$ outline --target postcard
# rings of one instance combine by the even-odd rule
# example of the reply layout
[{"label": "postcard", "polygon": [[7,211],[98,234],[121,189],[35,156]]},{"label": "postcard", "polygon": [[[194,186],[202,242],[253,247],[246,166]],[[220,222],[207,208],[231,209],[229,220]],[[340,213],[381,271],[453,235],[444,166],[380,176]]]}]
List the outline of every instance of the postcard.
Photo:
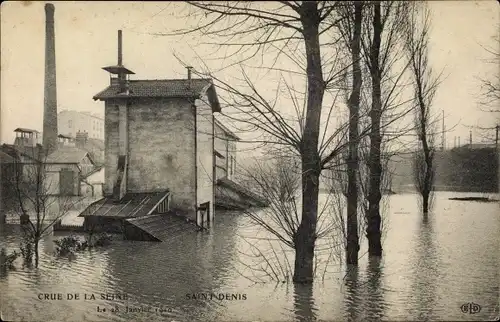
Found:
[{"label": "postcard", "polygon": [[0,316],[3,321],[307,321],[497,320],[500,315],[499,297],[500,225],[498,214],[500,176],[499,129],[499,5],[493,1],[356,1],[180,2],[6,1],[1,4],[0,233]]}]

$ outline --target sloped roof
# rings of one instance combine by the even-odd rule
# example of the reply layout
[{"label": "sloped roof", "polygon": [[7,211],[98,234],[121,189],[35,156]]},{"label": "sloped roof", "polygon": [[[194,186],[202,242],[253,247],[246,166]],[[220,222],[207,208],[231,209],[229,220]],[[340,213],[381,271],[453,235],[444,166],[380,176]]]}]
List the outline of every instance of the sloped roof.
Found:
[{"label": "sloped roof", "polygon": [[48,156],[46,160],[47,163],[74,163],[79,164],[87,155],[88,157],[88,152],[82,149],[70,146],[62,146]]},{"label": "sloped roof", "polygon": [[146,215],[153,210],[157,203],[162,200],[169,191],[164,192],[140,193],[127,193],[118,203],[111,197],[104,198],[91,205],[79,215],[80,217],[93,216],[105,217],[124,218],[145,216]]},{"label": "sloped roof", "polygon": [[40,133],[39,131],[31,129],[23,128],[17,128],[13,131],[16,132],[21,132],[36,133]]},{"label": "sloped roof", "polygon": [[14,163],[17,161],[14,158],[7,154],[1,151],[0,152],[0,163]]},{"label": "sloped roof", "polygon": [[220,112],[221,110],[215,88],[211,79],[166,79],[162,80],[129,80],[129,94],[120,93],[119,84],[113,84],[97,94],[92,98],[95,100],[104,100],[116,98],[191,98],[193,97],[198,98],[206,91],[214,112]]},{"label": "sloped roof", "polygon": [[43,154],[44,156],[43,150],[41,145],[37,144],[35,147],[31,146],[18,146],[11,144],[3,144],[2,147],[3,152],[15,158],[19,159],[21,155],[30,159],[39,161],[43,160]]},{"label": "sloped roof", "polygon": [[146,216],[125,219],[131,224],[148,234],[156,240],[159,241],[167,241],[170,239],[186,233],[186,231],[194,231],[193,224],[186,222],[186,219],[176,215],[172,212],[165,214],[154,214]]},{"label": "sloped roof", "polygon": [[239,184],[227,178],[221,178],[216,181],[217,186],[225,187],[232,190],[237,193],[244,196],[250,200],[260,205],[261,206],[267,206],[268,204],[264,197],[260,196]]},{"label": "sloped roof", "polygon": [[[129,80],[129,93],[128,97],[191,97],[199,95],[201,93],[213,83],[210,79],[191,79],[191,85],[188,79],[168,79],[158,80]],[[104,90],[94,96],[94,100],[103,100],[116,97],[123,97],[123,94],[119,94],[119,84],[114,84],[109,86]]]}]

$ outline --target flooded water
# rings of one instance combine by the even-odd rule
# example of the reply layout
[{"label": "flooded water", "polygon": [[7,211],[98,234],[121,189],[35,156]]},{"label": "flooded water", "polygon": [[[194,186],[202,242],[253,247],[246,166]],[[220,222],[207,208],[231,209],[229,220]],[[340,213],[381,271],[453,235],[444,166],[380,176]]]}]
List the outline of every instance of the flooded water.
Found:
[{"label": "flooded water", "polygon": [[[249,279],[255,280],[245,258],[251,255],[251,242],[262,235],[252,230],[243,216],[234,214],[217,214],[216,227],[209,233],[186,232],[181,235],[173,235],[171,241],[160,243],[146,242],[114,241],[110,247],[77,254],[75,259],[56,259],[51,235],[41,244],[41,261],[38,269],[23,268],[20,258],[16,263],[17,269],[0,278],[2,319],[7,320],[95,321],[100,320],[123,321],[154,321],[158,320],[217,321],[392,320],[493,320],[499,313],[500,214],[498,203],[484,203],[447,200],[456,193],[440,192],[436,195],[435,210],[425,221],[416,208],[416,195],[408,194],[391,196],[386,216],[384,246],[384,257],[379,261],[371,261],[363,254],[358,269],[348,268],[332,262],[312,286],[296,286],[286,283],[253,283]],[[19,247],[15,229],[9,226],[1,234],[1,246],[12,250]],[[469,303],[479,304],[482,309],[474,314],[462,312],[461,306]],[[68,294],[79,294],[79,299],[68,299]],[[360,252],[366,254],[366,240]]]}]

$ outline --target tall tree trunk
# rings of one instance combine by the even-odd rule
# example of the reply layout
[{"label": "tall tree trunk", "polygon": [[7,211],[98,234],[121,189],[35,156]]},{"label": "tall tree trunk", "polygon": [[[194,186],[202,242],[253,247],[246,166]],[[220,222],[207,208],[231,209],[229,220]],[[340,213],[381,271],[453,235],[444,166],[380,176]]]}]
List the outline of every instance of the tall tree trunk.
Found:
[{"label": "tall tree trunk", "polygon": [[313,279],[314,248],[315,248],[319,190],[319,178],[321,170],[321,161],[318,151],[318,143],[321,111],[325,87],[323,79],[322,70],[319,37],[319,25],[320,19],[316,2],[303,2],[301,16],[307,61],[307,79],[308,83],[307,108],[303,139],[301,143],[302,178],[302,219],[294,238],[296,252],[293,281],[297,283],[311,283]]},{"label": "tall tree trunk", "polygon": [[34,245],[35,261],[35,267],[38,267],[39,263],[39,241],[37,238],[34,242],[34,243],[33,247]]},{"label": "tall tree trunk", "polygon": [[423,138],[424,153],[425,165],[425,173],[423,187],[422,192],[423,202],[422,209],[424,214],[428,214],[430,207],[430,201],[431,193],[433,189],[434,178],[433,171],[433,157],[431,149],[427,141],[427,132]]},{"label": "tall tree trunk", "polygon": [[429,135],[434,135],[430,133],[428,127],[429,119],[429,106],[426,106],[424,98],[422,80],[417,76],[416,83],[418,92],[419,110],[420,116],[419,136],[422,146],[423,160],[423,164],[419,166],[418,170],[421,172],[416,175],[419,176],[424,176],[423,181],[420,185],[420,193],[422,197],[422,208],[423,214],[428,214],[430,206],[430,197],[434,182],[433,155],[433,148],[429,144]]},{"label": "tall tree trunk", "polygon": [[381,233],[380,227],[381,225],[380,206],[381,194],[380,188],[382,175],[381,154],[381,135],[380,126],[382,111],[381,86],[381,73],[379,61],[382,27],[380,2],[376,1],[373,5],[374,14],[373,17],[373,41],[371,47],[370,60],[370,64],[372,84],[372,104],[370,114],[371,122],[370,143],[369,160],[370,178],[368,199],[369,207],[367,214],[367,226],[366,230],[369,247],[368,252],[370,256],[382,256]]},{"label": "tall tree trunk", "polygon": [[429,198],[430,194],[426,192],[425,191],[422,195],[423,199],[422,210],[423,210],[423,214],[428,214],[429,208]]},{"label": "tall tree trunk", "polygon": [[358,154],[359,138],[358,126],[359,122],[359,110],[362,81],[362,76],[360,64],[360,47],[362,20],[362,2],[354,2],[354,28],[351,49],[353,68],[353,86],[351,94],[348,101],[349,113],[349,149],[348,172],[347,216],[347,236],[346,259],[347,264],[358,265],[359,240],[358,231],[358,214],[357,210],[358,204],[358,195],[357,174],[359,166]]}]

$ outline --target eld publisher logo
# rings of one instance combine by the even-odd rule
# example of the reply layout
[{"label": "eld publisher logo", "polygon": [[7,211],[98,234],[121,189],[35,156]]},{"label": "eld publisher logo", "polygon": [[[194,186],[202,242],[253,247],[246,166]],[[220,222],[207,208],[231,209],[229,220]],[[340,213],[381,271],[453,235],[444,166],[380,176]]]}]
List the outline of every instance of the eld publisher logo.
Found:
[{"label": "eld publisher logo", "polygon": [[480,312],[481,310],[481,306],[472,302],[470,303],[466,303],[461,306],[461,310],[463,313],[476,314]]}]

